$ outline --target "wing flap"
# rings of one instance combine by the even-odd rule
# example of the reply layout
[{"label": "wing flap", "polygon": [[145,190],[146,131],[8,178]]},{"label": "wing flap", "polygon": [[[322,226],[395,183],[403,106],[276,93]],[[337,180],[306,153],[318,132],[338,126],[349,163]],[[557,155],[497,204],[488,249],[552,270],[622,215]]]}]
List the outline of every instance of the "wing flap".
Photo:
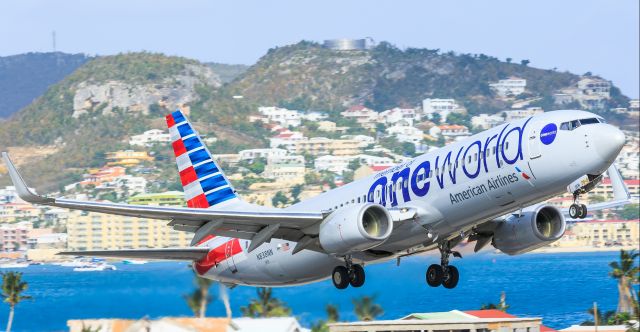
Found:
[{"label": "wing flap", "polygon": [[186,260],[191,261],[198,260],[206,256],[210,249],[206,248],[193,247],[191,248],[172,248],[150,249],[101,250],[87,251],[69,251],[57,253],[59,255],[86,256],[121,258],[144,259],[175,260]]}]

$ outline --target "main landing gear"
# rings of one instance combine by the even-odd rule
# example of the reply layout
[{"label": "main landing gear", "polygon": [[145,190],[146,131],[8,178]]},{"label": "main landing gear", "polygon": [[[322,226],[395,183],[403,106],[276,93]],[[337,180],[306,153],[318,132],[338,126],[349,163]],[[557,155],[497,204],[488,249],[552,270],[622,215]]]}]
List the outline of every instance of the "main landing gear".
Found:
[{"label": "main landing gear", "polygon": [[338,266],[334,268],[332,275],[332,280],[335,287],[339,289],[345,289],[350,285],[354,287],[360,287],[364,284],[365,280],[365,272],[362,266],[358,264],[353,264],[351,256],[345,256],[345,266]]},{"label": "main landing gear", "polygon": [[440,244],[438,248],[441,254],[441,265],[433,264],[427,269],[426,276],[426,281],[429,286],[433,287],[437,287],[441,285],[448,289],[452,289],[457,286],[459,279],[459,271],[455,266],[449,265],[449,255],[453,255],[455,257],[462,258],[461,254],[458,252],[450,250],[450,245],[449,241],[446,241]]},{"label": "main landing gear", "polygon": [[578,203],[578,199],[579,195],[575,194],[574,195],[574,202],[569,208],[569,214],[571,218],[576,219],[584,219],[587,215],[587,206],[584,204],[580,204]]}]

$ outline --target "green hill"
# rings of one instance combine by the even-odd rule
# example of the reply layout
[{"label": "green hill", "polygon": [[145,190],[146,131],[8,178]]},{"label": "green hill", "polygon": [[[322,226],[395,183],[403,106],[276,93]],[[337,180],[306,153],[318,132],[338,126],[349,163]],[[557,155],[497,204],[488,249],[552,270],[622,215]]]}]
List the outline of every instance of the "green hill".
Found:
[{"label": "green hill", "polygon": [[8,117],[29,104],[35,99],[44,93],[49,86],[60,81],[91,58],[82,54],[68,54],[57,52],[55,53],[31,53],[2,57],[0,57],[0,118],[4,118]]}]

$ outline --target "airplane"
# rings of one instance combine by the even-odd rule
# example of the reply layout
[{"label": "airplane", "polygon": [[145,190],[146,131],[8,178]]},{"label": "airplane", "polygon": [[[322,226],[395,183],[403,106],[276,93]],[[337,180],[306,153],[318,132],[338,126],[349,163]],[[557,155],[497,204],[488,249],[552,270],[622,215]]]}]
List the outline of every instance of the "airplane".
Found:
[{"label": "airplane", "polygon": [[[587,207],[579,202],[579,197],[596,186],[607,169],[613,183],[614,200],[589,206],[592,211],[628,204],[630,195],[613,163],[625,142],[624,133],[597,114],[575,110],[551,111],[497,126],[367,177],[331,190],[285,208],[271,208],[245,202],[240,196],[183,112],[178,110],[166,116],[187,207],[146,206],[52,198],[38,195],[28,187],[6,153],[2,156],[20,198],[34,204],[136,217],[166,220],[176,230],[195,233],[190,247],[178,248],[66,251],[59,254],[145,259],[187,260],[198,275],[221,282],[226,285],[283,286],[306,284],[331,278],[335,288],[360,287],[365,283],[365,265],[393,260],[432,250],[439,250],[441,262],[429,266],[424,277],[430,287],[455,288],[459,280],[459,270],[449,262],[451,256],[462,257],[454,248],[463,241],[476,241],[474,251],[478,251],[490,243],[501,252],[511,255],[522,254],[549,244],[562,238],[566,225],[565,214],[576,220],[587,217]],[[542,202],[567,190],[574,194],[574,202],[566,212]]]}]

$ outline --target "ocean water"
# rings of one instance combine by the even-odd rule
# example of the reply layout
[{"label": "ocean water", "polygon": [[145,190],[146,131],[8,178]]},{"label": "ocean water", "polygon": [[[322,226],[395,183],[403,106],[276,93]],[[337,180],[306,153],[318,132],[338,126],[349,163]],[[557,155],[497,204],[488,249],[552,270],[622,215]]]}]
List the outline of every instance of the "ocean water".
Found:
[{"label": "ocean water", "polygon": [[[419,256],[403,259],[400,266],[396,266],[395,261],[366,267],[366,283],[362,288],[335,289],[330,280],[304,286],[276,288],[273,295],[289,305],[303,325],[308,327],[317,320],[326,318],[324,308],[330,303],[338,306],[343,320],[355,320],[351,299],[364,295],[375,295],[385,311],[381,319],[394,319],[416,312],[460,310],[475,310],[485,303],[499,303],[500,291],[506,291],[510,314],[542,317],[546,325],[556,328],[563,328],[590,318],[586,311],[596,300],[602,310],[614,310],[617,303],[616,281],[608,276],[608,263],[618,258],[619,252],[598,253],[530,254],[512,257],[501,254],[488,253],[469,255],[462,259],[453,259],[452,263],[461,271],[460,283],[456,289],[432,288],[426,285],[424,276],[426,267],[438,260],[435,255]],[[29,284],[28,294],[34,298],[19,304],[16,309],[14,331],[65,331],[67,319],[98,318],[122,318],[137,319],[145,317],[180,316],[192,316],[191,311],[185,303],[183,296],[194,289],[192,272],[185,262],[163,262],[141,265],[129,265],[117,264],[118,271],[90,272],[74,272],[69,268],[48,265],[32,266],[20,270]],[[240,307],[245,306],[256,293],[256,288],[239,286],[228,291],[234,316],[240,315]],[[208,308],[207,316],[225,316],[223,303],[218,300],[218,287],[211,287],[215,298]],[[6,326],[8,306],[0,302],[0,330]]]}]

